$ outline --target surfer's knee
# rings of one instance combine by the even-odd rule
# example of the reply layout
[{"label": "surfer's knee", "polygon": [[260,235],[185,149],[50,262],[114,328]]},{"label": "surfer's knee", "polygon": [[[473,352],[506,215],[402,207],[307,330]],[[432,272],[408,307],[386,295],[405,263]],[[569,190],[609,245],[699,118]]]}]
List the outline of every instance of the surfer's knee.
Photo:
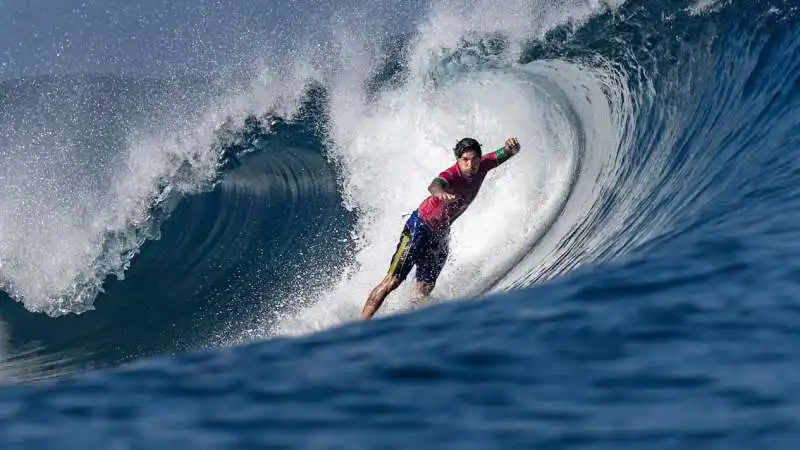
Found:
[{"label": "surfer's knee", "polygon": [[387,286],[390,291],[392,291],[396,289],[402,282],[402,281],[399,277],[395,276],[390,276],[388,280],[387,281]]},{"label": "surfer's knee", "polygon": [[387,294],[396,289],[402,282],[398,277],[391,275],[387,275],[376,288],[376,291],[381,291]]}]

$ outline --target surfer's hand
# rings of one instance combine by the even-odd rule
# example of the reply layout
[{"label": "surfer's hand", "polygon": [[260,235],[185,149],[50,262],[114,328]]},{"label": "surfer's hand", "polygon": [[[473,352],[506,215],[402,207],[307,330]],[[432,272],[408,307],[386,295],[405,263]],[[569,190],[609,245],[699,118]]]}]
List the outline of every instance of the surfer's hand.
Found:
[{"label": "surfer's hand", "polygon": [[504,146],[504,150],[507,154],[512,155],[516,154],[520,150],[521,146],[517,138],[515,137],[509,137],[505,142]]},{"label": "surfer's hand", "polygon": [[447,192],[440,192],[435,195],[435,196],[441,200],[446,202],[450,202],[455,200],[455,195],[452,194]]}]

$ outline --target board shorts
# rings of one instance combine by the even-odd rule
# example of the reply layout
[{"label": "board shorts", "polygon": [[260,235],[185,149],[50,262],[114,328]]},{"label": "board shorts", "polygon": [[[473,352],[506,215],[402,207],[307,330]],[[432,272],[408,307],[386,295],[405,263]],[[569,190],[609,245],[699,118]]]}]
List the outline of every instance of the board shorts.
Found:
[{"label": "board shorts", "polygon": [[416,277],[417,281],[432,285],[436,282],[447,259],[449,251],[449,232],[434,233],[431,229],[419,216],[416,209],[406,221],[389,267],[388,274],[397,277],[402,281],[406,279],[413,266],[417,266]]}]

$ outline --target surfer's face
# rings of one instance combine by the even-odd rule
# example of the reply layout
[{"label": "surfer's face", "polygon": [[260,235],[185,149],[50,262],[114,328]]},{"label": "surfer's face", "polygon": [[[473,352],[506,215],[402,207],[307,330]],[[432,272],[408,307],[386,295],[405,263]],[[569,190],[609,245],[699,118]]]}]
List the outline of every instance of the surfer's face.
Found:
[{"label": "surfer's face", "polygon": [[479,168],[480,162],[480,158],[477,152],[473,151],[465,151],[457,160],[457,162],[462,174],[466,176],[471,176],[477,173]]}]

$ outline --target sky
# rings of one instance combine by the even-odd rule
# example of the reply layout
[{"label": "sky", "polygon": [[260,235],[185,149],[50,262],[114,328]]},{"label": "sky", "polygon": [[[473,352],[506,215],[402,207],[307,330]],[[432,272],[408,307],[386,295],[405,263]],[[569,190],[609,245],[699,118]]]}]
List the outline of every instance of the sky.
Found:
[{"label": "sky", "polygon": [[393,22],[412,13],[421,1],[389,1],[377,7],[369,0],[192,0],[103,0],[0,0],[0,80],[50,73],[102,72],[160,76],[176,73],[212,72],[247,63],[254,57],[282,51],[288,43],[316,33],[332,21],[334,10],[347,11],[366,5],[374,11],[366,16],[376,21]]}]

